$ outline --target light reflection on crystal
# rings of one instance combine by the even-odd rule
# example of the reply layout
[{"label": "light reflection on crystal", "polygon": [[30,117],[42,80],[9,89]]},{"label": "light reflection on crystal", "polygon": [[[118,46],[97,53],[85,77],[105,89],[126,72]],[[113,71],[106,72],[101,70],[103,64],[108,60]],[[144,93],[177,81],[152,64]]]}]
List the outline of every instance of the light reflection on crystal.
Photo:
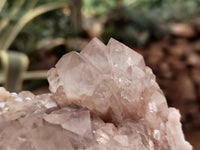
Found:
[{"label": "light reflection on crystal", "polygon": [[152,112],[157,112],[158,111],[157,108],[156,104],[153,102],[152,102],[148,103],[148,105],[151,113]]},{"label": "light reflection on crystal", "polygon": [[115,137],[114,135],[114,140],[115,140],[123,146],[129,146],[128,139],[127,135],[116,135]]},{"label": "light reflection on crystal", "polygon": [[25,100],[31,101],[32,99],[30,97],[26,97]]},{"label": "light reflection on crystal", "polygon": [[0,107],[3,108],[5,107],[6,103],[4,102],[0,102]]},{"label": "light reflection on crystal", "polygon": [[153,136],[156,140],[160,140],[160,131],[155,129],[153,132]]},{"label": "light reflection on crystal", "polygon": [[12,92],[11,95],[12,96],[17,96],[17,93],[16,92]]},{"label": "light reflection on crystal", "polygon": [[18,97],[13,100],[19,102],[20,102],[24,101],[19,97]]},{"label": "light reflection on crystal", "polygon": [[132,65],[131,60],[132,62],[131,57],[128,57],[127,62],[130,67]]},{"label": "light reflection on crystal", "polygon": [[38,110],[36,110],[32,113],[37,114],[38,112]]}]

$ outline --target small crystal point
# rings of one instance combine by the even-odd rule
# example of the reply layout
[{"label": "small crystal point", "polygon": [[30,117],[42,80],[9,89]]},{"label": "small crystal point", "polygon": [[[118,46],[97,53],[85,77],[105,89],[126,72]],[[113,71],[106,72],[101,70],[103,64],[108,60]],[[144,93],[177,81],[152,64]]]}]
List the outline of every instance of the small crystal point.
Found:
[{"label": "small crystal point", "polygon": [[87,60],[93,65],[101,72],[106,73],[110,73],[111,70],[108,57],[108,50],[105,44],[102,43],[99,39],[95,38],[93,38],[88,44],[81,52],[81,55],[85,57],[86,57]]},{"label": "small crystal point", "polygon": [[[79,103],[84,95],[91,95],[97,83],[95,85],[95,81],[96,77],[100,76],[95,68],[91,65],[79,54],[75,52],[71,52],[63,56],[59,62],[56,65],[57,72],[59,77],[62,82],[63,80],[63,86],[68,99],[71,103],[75,103],[73,102]],[[65,64],[64,66],[62,65]]]},{"label": "small crystal point", "polygon": [[138,53],[134,51],[130,48],[116,40],[112,38],[111,38],[108,43],[107,46],[110,55],[110,59],[112,59],[112,64],[123,67],[126,66],[131,66],[131,65],[140,67],[141,68],[145,67],[145,63],[143,57],[143,56]]}]

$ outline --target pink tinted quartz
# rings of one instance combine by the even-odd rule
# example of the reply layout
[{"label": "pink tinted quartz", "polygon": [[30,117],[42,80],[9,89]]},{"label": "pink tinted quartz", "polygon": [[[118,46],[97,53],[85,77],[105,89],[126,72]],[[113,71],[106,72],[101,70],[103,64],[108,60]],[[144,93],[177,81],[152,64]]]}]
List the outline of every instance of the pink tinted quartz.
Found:
[{"label": "pink tinted quartz", "polygon": [[118,140],[118,142],[126,147],[138,149],[158,149],[163,150],[174,149],[188,150],[192,149],[191,145],[185,141],[181,127],[180,120],[180,115],[177,109],[168,107],[165,97],[155,80],[155,77],[150,68],[146,66],[143,57],[133,50],[116,40],[111,38],[107,45],[104,45],[101,41],[95,38],[79,53],[75,52],[71,52],[63,56],[56,65],[56,66],[49,71],[48,76],[50,87],[53,97],[57,97],[58,93],[62,96],[62,99],[58,98],[54,99],[60,107],[64,107],[70,104],[73,104],[88,108],[93,113],[105,121],[109,123],[109,125],[105,124],[105,130],[102,125],[99,130],[103,130],[100,132],[109,132],[113,129],[113,134],[102,138],[104,144],[108,144],[105,148],[116,145],[112,142]]},{"label": "pink tinted quartz", "polygon": [[0,88],[0,150],[67,150],[163,150],[192,150],[192,146],[185,140],[181,126],[179,112],[174,108],[169,108],[162,92],[155,80],[155,77],[150,68],[146,66],[142,56],[116,40],[110,39],[109,43],[105,45],[95,37],[80,53],[75,52],[71,52],[63,56],[57,64],[48,73],[48,79],[51,93],[35,95],[28,91],[24,91],[19,93],[10,93],[3,88]]}]

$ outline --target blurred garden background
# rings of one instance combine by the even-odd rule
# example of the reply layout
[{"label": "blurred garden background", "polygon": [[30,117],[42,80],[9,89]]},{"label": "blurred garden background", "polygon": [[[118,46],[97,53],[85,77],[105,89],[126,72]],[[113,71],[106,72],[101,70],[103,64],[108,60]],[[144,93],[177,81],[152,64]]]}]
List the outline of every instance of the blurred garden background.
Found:
[{"label": "blurred garden background", "polygon": [[193,144],[195,149],[200,149],[200,145],[198,141],[200,137],[200,0],[101,0],[16,0],[0,0],[0,86],[5,86],[10,92],[17,92],[23,90],[30,90],[37,94],[41,93],[48,92],[48,83],[46,79],[46,74],[47,70],[54,66],[63,54],[73,50],[80,51],[88,42],[92,37],[97,37],[105,43],[112,37],[122,42],[140,53],[144,56],[147,65],[151,67],[156,75],[158,83],[166,95],[169,105],[178,108],[182,115],[182,120],[183,126],[187,139]]}]

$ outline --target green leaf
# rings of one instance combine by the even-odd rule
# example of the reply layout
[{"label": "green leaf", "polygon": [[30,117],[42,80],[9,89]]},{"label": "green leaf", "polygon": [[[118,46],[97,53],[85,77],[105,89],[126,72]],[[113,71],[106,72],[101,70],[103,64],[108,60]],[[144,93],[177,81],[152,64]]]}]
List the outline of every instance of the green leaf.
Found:
[{"label": "green leaf", "polygon": [[2,10],[2,9],[4,5],[7,0],[0,0],[0,14]]},{"label": "green leaf", "polygon": [[27,9],[31,9],[35,7],[39,0],[31,0],[33,1],[29,1],[27,7]]},{"label": "green leaf", "polygon": [[63,38],[46,38],[37,43],[37,49],[40,50],[51,50],[51,49],[56,47],[60,45],[65,45],[66,44],[66,40]]},{"label": "green leaf", "polygon": [[7,27],[7,24],[8,26],[12,17],[16,16],[16,15],[19,11],[23,4],[24,4],[25,0],[17,0],[19,1],[15,2],[14,7],[10,10],[12,11],[7,13],[9,14],[7,15],[0,20],[0,34],[4,28]]},{"label": "green leaf", "polygon": [[45,4],[41,6],[39,6],[36,8],[30,10],[25,14],[24,14],[14,27],[11,29],[6,37],[7,37],[5,43],[4,41],[0,48],[0,49],[5,50],[7,50],[15,39],[16,37],[25,25],[34,18],[40,15],[49,11],[54,10],[59,8],[63,8],[66,7],[66,3],[64,2],[54,2],[56,3]]}]

